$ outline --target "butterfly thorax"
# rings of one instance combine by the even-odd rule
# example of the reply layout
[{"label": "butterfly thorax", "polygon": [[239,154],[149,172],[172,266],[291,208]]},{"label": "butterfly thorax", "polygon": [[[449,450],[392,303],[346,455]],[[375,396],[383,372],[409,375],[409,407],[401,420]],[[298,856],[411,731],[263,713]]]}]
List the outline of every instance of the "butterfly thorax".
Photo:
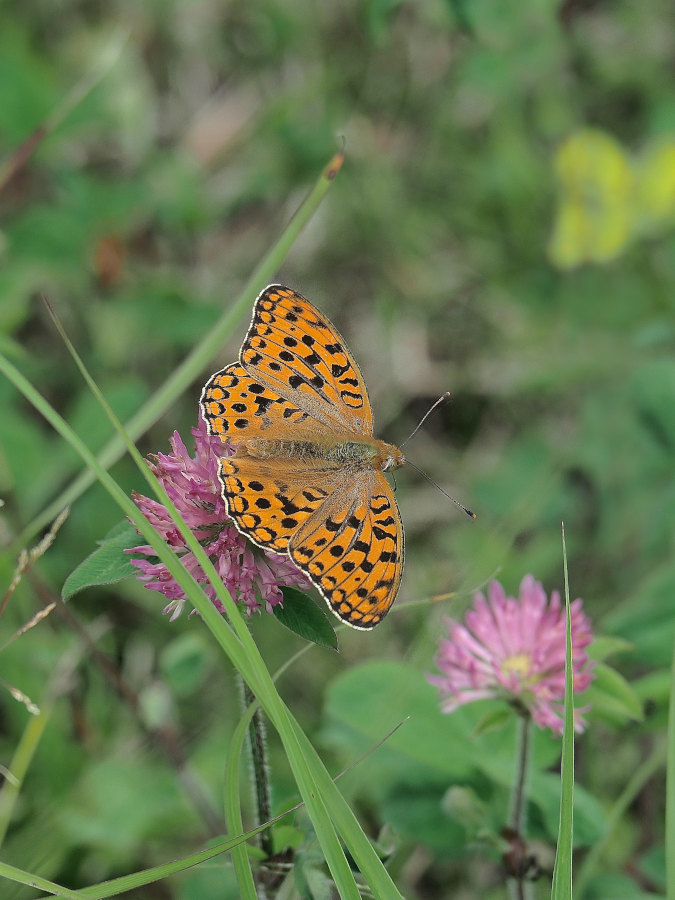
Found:
[{"label": "butterfly thorax", "polygon": [[364,437],[358,440],[347,438],[332,441],[265,439],[256,438],[242,441],[237,447],[237,455],[244,455],[263,460],[295,460],[321,463],[323,468],[343,469],[348,468],[362,469],[369,468],[385,471],[398,467],[405,462],[402,452],[395,446],[373,438]]}]

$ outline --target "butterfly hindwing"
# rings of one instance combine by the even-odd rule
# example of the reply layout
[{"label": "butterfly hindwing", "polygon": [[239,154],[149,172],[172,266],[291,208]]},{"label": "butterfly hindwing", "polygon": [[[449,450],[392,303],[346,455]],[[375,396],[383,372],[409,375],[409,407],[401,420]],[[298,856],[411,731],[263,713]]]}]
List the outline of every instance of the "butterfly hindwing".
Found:
[{"label": "butterfly hindwing", "polygon": [[228,513],[239,530],[260,547],[282,553],[287,551],[290,538],[314,512],[318,510],[330,494],[333,487],[330,480],[307,471],[289,469],[283,472],[279,472],[255,459],[244,456],[220,458],[219,474]]},{"label": "butterfly hindwing", "polygon": [[368,471],[360,473],[327,499],[323,506],[301,526],[291,539],[288,551],[295,564],[311,578],[336,615],[354,627],[365,629],[375,627],[389,611],[398,590],[404,563],[404,540],[401,519],[391,487],[381,472]]}]

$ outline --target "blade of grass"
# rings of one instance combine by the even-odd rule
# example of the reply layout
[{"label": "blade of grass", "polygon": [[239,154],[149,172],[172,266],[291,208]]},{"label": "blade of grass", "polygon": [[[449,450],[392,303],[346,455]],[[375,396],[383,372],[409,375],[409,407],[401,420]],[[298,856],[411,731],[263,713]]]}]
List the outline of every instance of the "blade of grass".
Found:
[{"label": "blade of grass", "polygon": [[[160,418],[190,383],[197,379],[208,362],[212,359],[243,316],[249,311],[256,296],[282,263],[299,234],[315,212],[340,169],[345,157],[341,150],[325,166],[317,181],[275,243],[260,263],[235,301],[227,307],[220,318],[201,341],[145,404],[126,423],[125,430],[134,441]],[[28,544],[38,532],[66,506],[73,503],[96,479],[91,469],[84,469],[64,491],[32,520],[14,542],[9,554],[16,555],[16,550]],[[125,445],[119,435],[114,435],[97,457],[100,463],[106,470],[121,457]]]},{"label": "blade of grass", "polygon": [[[0,876],[12,881],[39,887],[43,890],[54,895],[66,897],[72,900],[99,900],[155,882],[170,875],[177,874],[189,868],[206,862],[225,852],[233,851],[267,828],[282,820],[304,806],[301,802],[271,819],[267,822],[249,831],[220,842],[206,849],[155,867],[75,891],[66,888],[4,863],[0,862]],[[353,762],[337,776],[336,780],[340,778],[381,746],[404,724],[404,720]],[[248,715],[253,713],[259,704],[251,704],[241,722],[243,736],[248,725]],[[257,897],[253,894],[251,900]]]},{"label": "blade of grass", "polygon": [[0,862],[0,878],[2,878],[28,886],[34,889],[38,889],[50,895],[66,898],[69,900],[81,900],[83,894],[78,891],[73,891],[55,883],[29,872],[27,872],[4,862]]},{"label": "blade of grass", "polygon": [[[402,898],[369,841],[363,841],[363,832],[351,808],[341,793],[336,789],[331,801],[331,814],[344,841],[348,847],[358,867],[377,898]],[[299,743],[307,750],[307,758],[310,769],[319,784],[322,780],[324,775],[330,779],[323,763],[313,750],[311,743],[294,718],[293,723]]]},{"label": "blade of grass", "polygon": [[53,702],[41,703],[40,713],[36,716],[30,716],[9,765],[9,769],[15,779],[6,779],[0,791],[0,847],[3,843],[25,777],[31,762],[39,745],[46,726],[51,717]]},{"label": "blade of grass", "polygon": [[565,677],[564,720],[562,743],[561,779],[561,797],[559,830],[553,876],[551,900],[571,900],[572,896],[573,809],[574,791],[574,710],[571,625],[568,572],[564,526],[563,522],[562,527],[562,541],[565,591],[566,625],[566,654]]},{"label": "blade of grass", "polygon": [[171,875],[181,873],[187,869],[203,863],[244,844],[259,833],[294,812],[296,807],[280,814],[268,822],[249,831],[227,839],[196,853],[173,860],[167,863],[85,888],[75,891],[0,861],[0,877],[13,881],[35,887],[54,895],[76,900],[100,900],[156,882]]},{"label": "blade of grass", "polygon": [[[225,795],[225,811],[228,830],[237,833],[243,833],[239,785],[239,774],[240,760],[248,728],[259,704],[255,702],[248,707],[234,731],[229,743],[225,769],[224,789]],[[242,843],[232,849],[232,859],[242,900],[257,900],[257,893],[246,845]]]}]

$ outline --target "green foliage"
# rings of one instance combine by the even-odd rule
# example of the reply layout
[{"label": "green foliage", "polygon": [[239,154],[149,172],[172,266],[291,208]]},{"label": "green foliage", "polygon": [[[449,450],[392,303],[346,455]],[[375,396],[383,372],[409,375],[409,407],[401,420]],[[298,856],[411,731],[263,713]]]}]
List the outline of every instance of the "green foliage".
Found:
[{"label": "green foliage", "polygon": [[[353,667],[330,686],[326,708],[326,740],[340,750],[346,759],[355,757],[387,735],[398,723],[403,725],[349,776],[355,793],[387,807],[389,821],[410,840],[421,833],[438,854],[462,855],[465,841],[458,816],[449,817],[441,802],[444,787],[454,784],[472,788],[484,806],[479,832],[497,835],[507,815],[508,790],[513,778],[515,716],[513,712],[501,729],[481,732],[478,727],[486,706],[498,707],[493,701],[459,710],[450,716],[439,717],[436,690],[424,681],[424,674],[402,664],[372,662]],[[540,824],[539,837],[555,838],[558,826],[560,780],[546,771],[557,759],[560,742],[541,734],[536,741],[531,784],[532,819]],[[598,839],[604,828],[604,816],[596,800],[581,788],[577,793],[575,818],[579,841],[584,844]]]},{"label": "green foliage", "polygon": [[[487,701],[443,717],[424,674],[432,671],[442,612],[459,618],[473,591],[497,573],[511,594],[529,571],[550,591],[563,588],[559,527],[565,519],[572,600],[580,595],[596,629],[596,679],[586,695],[588,732],[576,739],[575,868],[587,861],[580,899],[665,895],[663,748],[675,627],[675,362],[675,97],[670,3],[462,0],[420,5],[387,0],[343,4],[178,2],[94,5],[66,0],[58,8],[28,0],[5,8],[0,50],[0,349],[97,453],[113,433],[68,357],[39,298],[47,294],[91,372],[123,421],[144,409],[136,431],[142,453],[165,451],[174,428],[190,443],[200,386],[212,371],[235,358],[249,311],[233,303],[330,155],[346,140],[346,163],[323,205],[273,277],[300,289],[335,321],[365,372],[379,436],[401,442],[442,390],[454,395],[405,449],[410,459],[479,514],[471,523],[411,470],[397,474],[397,495],[406,529],[406,573],[396,608],[371,635],[340,630],[340,654],[324,609],[289,595],[281,623],[260,615],[250,629],[272,672],[304,649],[279,680],[279,690],[334,774],[404,724],[339,782],[372,840],[386,823],[397,831],[387,865],[405,897],[503,897],[502,843],[516,750],[510,709]],[[222,827],[223,769],[240,711],[232,677],[199,616],[161,619],[162,597],[135,582],[111,532],[121,513],[105,491],[77,490],[71,514],[51,548],[25,573],[2,613],[2,680],[30,696],[47,716],[9,822],[2,859],[74,888],[189,855]],[[39,540],[35,522],[81,471],[81,462],[7,380],[0,378],[1,597],[10,583],[20,549]],[[526,828],[544,872],[533,893],[548,898],[559,811],[559,740],[536,734]],[[240,896],[229,854],[162,881],[167,898]],[[305,816],[283,824],[305,834],[294,887],[318,898],[327,888],[325,870]],[[30,742],[29,713],[3,691],[0,760],[9,766]],[[276,731],[269,735],[274,814],[296,803],[298,790]],[[213,336],[178,388],[145,411],[195,347]],[[125,494],[146,488],[127,458],[107,463]],[[69,604],[4,646],[62,587]],[[2,897],[30,898],[36,891],[3,878]],[[47,133],[18,164],[21,144],[43,125]],[[248,790],[242,789],[243,822],[252,820]]]},{"label": "green foliage", "polygon": [[338,645],[337,638],[332,623],[329,619],[328,615],[299,590],[285,586],[282,590],[284,598],[283,605],[276,606],[273,611],[277,620],[291,631],[303,638],[319,645],[336,650]]},{"label": "green foliage", "polygon": [[135,571],[128,556],[123,552],[135,543],[137,536],[135,528],[129,523],[124,521],[113,528],[99,544],[98,548],[73,570],[64,583],[62,590],[62,596],[65,601],[84,588],[100,585],[110,585],[130,576]]}]

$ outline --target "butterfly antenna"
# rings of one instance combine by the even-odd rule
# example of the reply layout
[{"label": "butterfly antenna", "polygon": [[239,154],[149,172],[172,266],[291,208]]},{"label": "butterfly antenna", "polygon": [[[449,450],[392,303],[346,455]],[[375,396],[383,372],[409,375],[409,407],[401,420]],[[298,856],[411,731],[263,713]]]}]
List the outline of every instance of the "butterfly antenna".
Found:
[{"label": "butterfly antenna", "polygon": [[401,449],[411,440],[424,423],[429,416],[438,406],[451,398],[450,392],[446,391],[430,408],[425,414],[409,436],[403,443],[399,445]]},{"label": "butterfly antenna", "polygon": [[406,465],[410,465],[414,469],[421,475],[431,484],[441,492],[445,497],[451,501],[473,519],[477,518],[476,514],[450,495],[439,485],[423,470],[406,458]]}]

